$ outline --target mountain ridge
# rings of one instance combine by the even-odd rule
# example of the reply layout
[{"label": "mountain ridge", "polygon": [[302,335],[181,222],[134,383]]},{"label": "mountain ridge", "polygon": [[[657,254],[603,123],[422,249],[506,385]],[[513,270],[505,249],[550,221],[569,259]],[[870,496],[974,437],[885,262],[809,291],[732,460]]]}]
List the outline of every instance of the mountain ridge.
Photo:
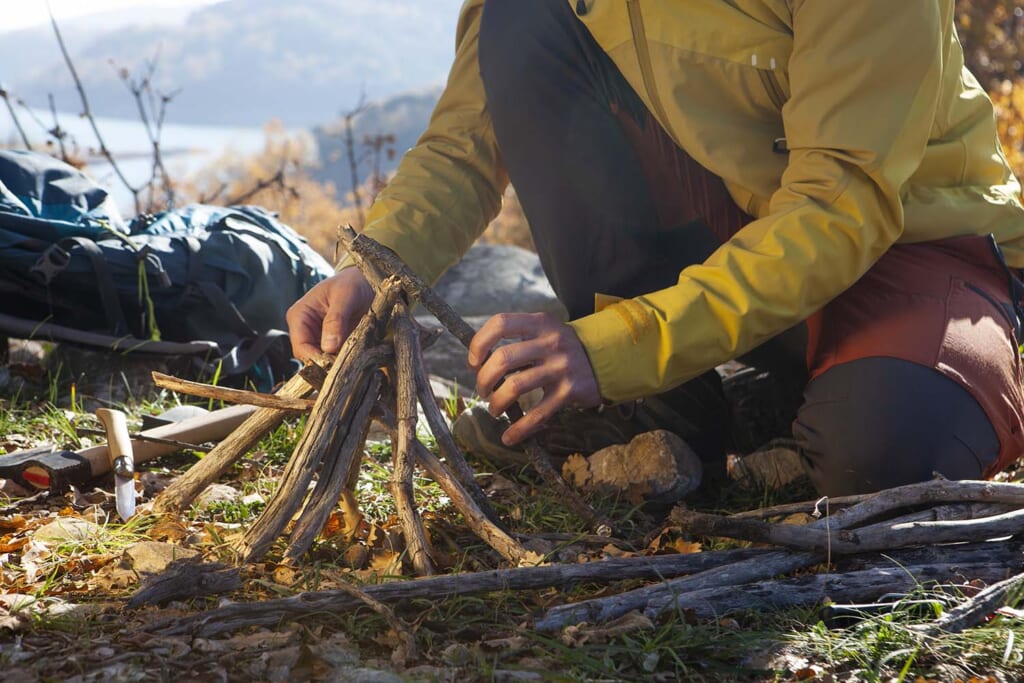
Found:
[{"label": "mountain ridge", "polygon": [[[177,123],[252,126],[277,118],[289,126],[313,126],[336,118],[363,99],[382,100],[399,93],[421,90],[442,84],[454,51],[454,29],[461,0],[300,0],[229,0],[191,10],[182,25],[148,24],[108,31],[76,29],[77,22],[69,22],[62,32],[96,115],[129,118],[136,117],[136,105],[115,67],[131,69],[139,77],[146,62],[157,59],[155,84],[161,93],[176,93],[168,105],[168,119]],[[0,46],[0,80],[13,95],[36,107],[46,107],[51,92],[59,109],[76,110],[81,106],[53,35],[38,27],[6,34]]]}]

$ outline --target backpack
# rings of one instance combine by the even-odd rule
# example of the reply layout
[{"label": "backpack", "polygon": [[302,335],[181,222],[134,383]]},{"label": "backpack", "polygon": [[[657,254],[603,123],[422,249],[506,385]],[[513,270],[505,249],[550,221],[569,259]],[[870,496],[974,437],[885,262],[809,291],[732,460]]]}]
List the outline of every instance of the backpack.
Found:
[{"label": "backpack", "polygon": [[291,357],[284,316],[289,306],[315,284],[334,273],[329,263],[307,245],[306,240],[261,207],[193,205],[152,215],[143,214],[125,223],[106,191],[79,170],[52,157],[31,151],[0,150],[0,315],[107,336],[119,341],[113,348],[158,351],[165,344],[195,343],[205,352],[198,363],[225,376],[255,374],[258,386],[268,387],[297,367]]}]

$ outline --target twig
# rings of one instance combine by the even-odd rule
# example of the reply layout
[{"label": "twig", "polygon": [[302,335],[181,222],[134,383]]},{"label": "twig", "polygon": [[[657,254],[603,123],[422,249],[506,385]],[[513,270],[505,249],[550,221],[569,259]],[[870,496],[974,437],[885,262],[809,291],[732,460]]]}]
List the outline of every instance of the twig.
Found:
[{"label": "twig", "polygon": [[362,93],[355,108],[344,114],[343,118],[344,124],[344,141],[347,159],[349,163],[350,177],[352,188],[354,206],[355,205],[360,227],[365,226],[365,218],[359,186],[359,180],[353,130],[353,119],[366,110],[365,93]]},{"label": "twig", "polygon": [[430,548],[416,505],[413,491],[414,457],[412,443],[417,440],[416,433],[417,417],[415,375],[414,377],[416,335],[406,303],[400,298],[395,307],[394,336],[396,361],[395,383],[396,387],[398,428],[393,450],[393,468],[390,484],[391,491],[412,563],[418,575],[425,576],[433,575],[434,571]]},{"label": "twig", "polygon": [[2,98],[9,113],[11,119],[26,149],[31,149],[31,144],[10,101],[10,93],[0,84],[0,98]]},{"label": "twig", "polygon": [[[467,349],[476,332],[445,301],[402,261],[393,251],[364,234],[358,234],[350,227],[342,227],[339,232],[339,239],[365,274],[369,271],[363,266],[369,262],[376,271],[398,278],[407,294],[420,302]],[[529,439],[523,444],[531,462],[543,479],[588,525],[597,535],[612,535],[613,526],[610,520],[596,512],[550,465],[550,457],[534,439]],[[513,403],[506,412],[513,422],[524,416],[518,404]]]},{"label": "twig", "polygon": [[403,667],[411,660],[416,658],[416,648],[415,639],[408,626],[396,615],[392,609],[372,596],[368,591],[357,589],[356,587],[341,583],[339,587],[340,591],[368,606],[376,612],[384,617],[398,638],[401,644],[392,652],[392,664],[399,668]]},{"label": "twig", "polygon": [[952,609],[932,624],[914,627],[927,637],[936,637],[943,633],[947,634],[958,633],[981,623],[991,614],[1006,604],[1010,595],[1019,593],[1024,584],[1024,574],[1019,573],[986,588],[962,604]]},{"label": "twig", "polygon": [[[185,510],[199,494],[252,448],[268,433],[277,427],[290,412],[271,408],[259,408],[225,439],[160,493],[154,503],[154,510],[166,513],[179,514]],[[302,398],[310,394],[313,389],[300,374],[289,379],[275,394],[284,398]]]},{"label": "twig", "polygon": [[303,434],[282,475],[282,483],[258,518],[247,530],[239,546],[241,556],[248,562],[256,561],[264,555],[273,541],[282,531],[302,504],[304,495],[327,446],[331,443],[336,429],[348,429],[347,425],[335,424],[335,418],[352,396],[356,387],[360,386],[366,373],[376,369],[377,358],[365,352],[378,337],[388,322],[398,294],[397,281],[386,281],[376,296],[369,310],[343,345],[322,389],[319,393]]},{"label": "twig", "polygon": [[[413,446],[417,461],[451,499],[453,503],[462,514],[469,528],[482,540],[512,565],[535,564],[542,558],[529,551],[520,543],[509,535],[496,520],[484,512],[460,481],[434,454],[421,443],[416,441]],[[397,420],[392,410],[384,404],[378,404],[376,418],[397,437]]]},{"label": "twig", "polygon": [[334,439],[340,441],[336,446],[332,443],[327,452],[316,484],[290,535],[287,556],[290,560],[297,561],[307,552],[324,527],[347,484],[349,472],[362,462],[363,448],[370,423],[370,414],[380,391],[382,379],[380,372],[373,372],[367,379],[362,387],[355,390],[352,399],[339,417],[339,423],[349,424],[348,430],[339,430]]},{"label": "twig", "polygon": [[132,193],[136,213],[141,213],[141,207],[139,201],[139,189],[131,184],[120,168],[106,144],[96,122],[87,98],[86,92],[65,44],[56,20],[51,11],[50,21],[63,57],[71,75],[83,107],[83,114],[89,122],[99,145],[101,155],[107,160],[115,174],[126,189]]},{"label": "twig", "polygon": [[212,385],[182,379],[154,371],[151,373],[154,384],[158,387],[189,395],[220,400],[225,402],[251,405],[285,411],[302,412],[309,412],[314,404],[312,400],[301,398],[295,398],[274,394],[267,394]]}]

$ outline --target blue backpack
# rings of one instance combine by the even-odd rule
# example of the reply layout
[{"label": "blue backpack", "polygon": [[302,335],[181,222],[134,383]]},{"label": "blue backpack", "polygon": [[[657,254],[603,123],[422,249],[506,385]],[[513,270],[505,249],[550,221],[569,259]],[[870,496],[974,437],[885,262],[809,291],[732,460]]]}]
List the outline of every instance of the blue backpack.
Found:
[{"label": "blue backpack", "polygon": [[[124,221],[105,190],[80,171],[50,156],[28,151],[0,149],[0,333],[5,320],[31,321],[63,331],[58,339],[88,343],[97,334],[121,351],[175,349],[186,343],[207,350],[201,362],[209,369],[218,368],[222,375],[252,375],[263,388],[294,370],[284,317],[289,306],[315,284],[334,273],[329,263],[308,246],[304,239],[270,213],[256,206],[219,207],[199,204]],[[83,331],[79,339],[66,330]]]}]

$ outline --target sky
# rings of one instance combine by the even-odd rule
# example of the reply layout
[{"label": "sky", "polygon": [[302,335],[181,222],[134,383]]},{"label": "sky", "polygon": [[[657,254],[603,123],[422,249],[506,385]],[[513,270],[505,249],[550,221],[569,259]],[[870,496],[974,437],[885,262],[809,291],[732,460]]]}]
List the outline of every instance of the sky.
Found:
[{"label": "sky", "polygon": [[0,32],[20,29],[45,23],[49,21],[48,4],[58,21],[86,15],[131,8],[140,8],[156,6],[197,7],[218,1],[216,0],[48,0],[0,0]]}]

